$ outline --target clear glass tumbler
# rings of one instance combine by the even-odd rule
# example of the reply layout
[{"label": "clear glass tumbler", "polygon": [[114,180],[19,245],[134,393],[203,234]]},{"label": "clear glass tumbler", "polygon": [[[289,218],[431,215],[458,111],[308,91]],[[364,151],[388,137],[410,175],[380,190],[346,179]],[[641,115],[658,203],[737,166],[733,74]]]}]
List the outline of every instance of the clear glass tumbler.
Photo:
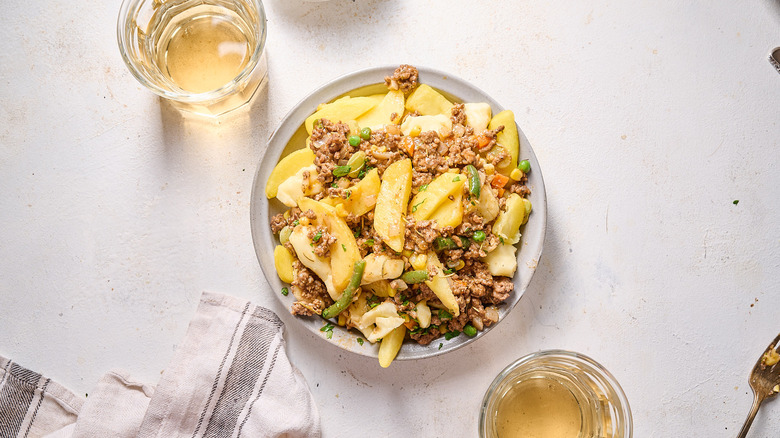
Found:
[{"label": "clear glass tumbler", "polygon": [[482,405],[479,428],[480,438],[505,438],[527,436],[580,438],[632,438],[632,417],[628,401],[619,384],[607,370],[590,358],[581,354],[562,350],[550,350],[531,354],[519,359],[504,369],[494,380],[485,395]]},{"label": "clear glass tumbler", "polygon": [[124,0],[120,10],[117,27],[118,41],[121,54],[130,71],[141,84],[181,109],[207,116],[218,116],[247,104],[267,79],[267,64],[265,52],[266,18],[261,0]]}]

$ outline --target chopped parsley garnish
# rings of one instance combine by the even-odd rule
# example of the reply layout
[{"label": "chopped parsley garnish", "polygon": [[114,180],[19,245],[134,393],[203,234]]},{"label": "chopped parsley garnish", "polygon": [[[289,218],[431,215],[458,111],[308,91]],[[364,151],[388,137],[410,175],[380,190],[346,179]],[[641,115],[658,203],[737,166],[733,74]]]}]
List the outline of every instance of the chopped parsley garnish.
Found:
[{"label": "chopped parsley garnish", "polygon": [[283,287],[281,290],[281,294],[284,296],[287,296],[289,293],[289,291],[287,287]]},{"label": "chopped parsley garnish", "polygon": [[361,338],[357,338],[357,343],[362,346],[364,344],[364,340]]},{"label": "chopped parsley garnish", "polygon": [[460,335],[461,332],[456,330],[452,330],[454,331],[450,331],[444,334],[445,340],[450,340]]},{"label": "chopped parsley garnish", "polygon": [[341,244],[341,246],[344,252],[348,251],[347,250],[346,246],[343,244]]},{"label": "chopped parsley garnish", "polygon": [[458,182],[460,181],[460,177],[458,176],[457,176],[451,181],[454,182]]},{"label": "chopped parsley garnish", "polygon": [[346,193],[347,197],[344,199],[349,199],[351,195],[351,190],[347,190]]},{"label": "chopped parsley garnish", "polygon": [[418,207],[426,201],[428,199],[423,199],[421,202],[413,206],[412,211],[412,212],[416,212]]},{"label": "chopped parsley garnish", "polygon": [[439,318],[442,320],[447,320],[452,319],[452,316],[448,311],[441,309],[439,311]]},{"label": "chopped parsley garnish", "polygon": [[354,237],[357,238],[359,237],[361,233],[361,228],[360,230],[359,228],[354,231],[353,232]]},{"label": "chopped parsley garnish", "polygon": [[426,191],[428,187],[428,184],[423,184],[425,185],[421,185],[418,190],[420,192]]},{"label": "chopped parsley garnish", "polygon": [[734,200],[733,203],[735,205],[737,205],[739,202],[739,200]]},{"label": "chopped parsley garnish", "polygon": [[328,323],[319,330],[323,332],[327,335],[326,336],[327,339],[331,339],[333,334],[334,325],[332,323]]},{"label": "chopped parsley garnish", "polygon": [[299,220],[297,219],[293,221],[293,226],[298,226],[299,224]]},{"label": "chopped parsley garnish", "polygon": [[312,241],[316,243],[317,242],[322,238],[322,231],[319,231],[313,236]]},{"label": "chopped parsley garnish", "polygon": [[365,244],[369,246],[373,246],[375,243],[374,239],[372,238],[365,240]]},{"label": "chopped parsley garnish", "polygon": [[443,343],[440,343],[438,347],[439,351],[443,346]]},{"label": "chopped parsley garnish", "polygon": [[447,275],[453,274],[455,271],[455,269],[453,268],[448,268],[443,271],[444,274]]}]

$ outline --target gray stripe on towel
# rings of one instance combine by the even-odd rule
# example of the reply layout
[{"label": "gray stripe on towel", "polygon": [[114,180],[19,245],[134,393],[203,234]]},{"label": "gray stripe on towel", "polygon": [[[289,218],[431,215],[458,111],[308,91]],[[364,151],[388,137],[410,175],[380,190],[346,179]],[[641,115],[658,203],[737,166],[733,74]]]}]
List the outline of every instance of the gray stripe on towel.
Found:
[{"label": "gray stripe on towel", "polygon": [[15,363],[10,363],[10,375],[5,384],[0,391],[0,437],[16,437],[20,430],[23,421],[34,397],[37,384],[41,377],[41,375],[20,366]]},{"label": "gray stripe on towel", "polygon": [[249,308],[250,304],[248,301],[243,310],[240,318],[233,331],[228,345],[219,367],[208,398],[192,435],[193,438],[196,436],[200,429],[207,413],[212,399],[215,393],[222,375],[222,371],[232,348],[238,330]]},{"label": "gray stripe on towel", "polygon": [[262,308],[257,308],[248,321],[241,338],[236,353],[226,377],[223,389],[217,402],[204,435],[205,437],[226,438],[232,436],[237,424],[238,417],[250,399],[266,361],[270,346],[278,330],[278,326],[275,322],[282,322],[277,318],[270,320]]},{"label": "gray stripe on towel", "polygon": [[260,387],[257,395],[250,405],[246,415],[242,421],[239,427],[237,437],[241,437],[242,431],[244,426],[250,417],[253,408],[256,401],[259,400],[265,387],[276,362],[277,357],[282,345],[280,341],[276,347],[273,354],[272,359],[267,372],[264,377],[262,383]]}]

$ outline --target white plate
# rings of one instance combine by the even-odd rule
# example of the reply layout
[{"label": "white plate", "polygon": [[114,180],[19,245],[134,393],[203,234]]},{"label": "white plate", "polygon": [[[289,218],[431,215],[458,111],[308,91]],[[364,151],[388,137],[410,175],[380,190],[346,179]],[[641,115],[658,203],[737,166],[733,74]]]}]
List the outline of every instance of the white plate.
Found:
[{"label": "white plate", "polygon": [[[284,211],[286,207],[276,200],[268,200],[265,195],[267,179],[277,162],[292,151],[302,148],[307,134],[302,122],[316,110],[317,104],[329,102],[345,94],[353,96],[367,95],[386,91],[383,81],[384,77],[392,74],[396,66],[371,68],[351,73],[331,81],[314,91],[295,106],[285,117],[270,139],[256,172],[251,195],[250,222],[255,250],[262,269],[276,296],[289,308],[295,300],[291,293],[285,297],[279,292],[285,286],[277,276],[273,259],[273,249],[280,242],[271,232],[269,224],[272,216]],[[527,224],[521,229],[522,235],[518,252],[518,270],[513,280],[515,289],[505,303],[499,306],[499,323],[506,317],[524,293],[538,264],[542,249],[546,228],[546,195],[540,167],[528,141],[522,130],[518,127],[520,142],[519,158],[529,160],[532,169],[528,176],[528,186],[532,191],[529,197],[533,206],[533,211]],[[419,81],[440,90],[451,100],[461,102],[488,102],[495,114],[505,108],[482,91],[464,80],[430,68],[419,67]],[[297,321],[319,337],[346,350],[362,355],[376,357],[379,345],[366,342],[361,345],[356,341],[360,335],[355,331],[349,331],[337,326],[333,331],[332,339],[327,339],[321,329],[327,322],[319,316],[309,317],[295,317]],[[462,335],[447,341],[440,337],[426,346],[406,341],[395,360],[417,359],[435,356],[454,350],[478,339],[493,328],[495,324],[472,337]],[[521,103],[515,103],[515,108],[521,107]]]}]

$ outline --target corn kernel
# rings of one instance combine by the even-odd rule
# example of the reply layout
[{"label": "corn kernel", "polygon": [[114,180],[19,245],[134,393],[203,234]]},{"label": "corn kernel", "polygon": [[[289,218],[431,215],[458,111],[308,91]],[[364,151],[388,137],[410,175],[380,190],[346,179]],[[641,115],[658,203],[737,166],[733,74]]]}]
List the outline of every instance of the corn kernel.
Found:
[{"label": "corn kernel", "polygon": [[457,262],[456,267],[455,265],[455,270],[460,270],[464,268],[465,266],[465,262],[461,259],[460,258]]},{"label": "corn kernel", "polygon": [[519,168],[515,168],[511,171],[510,176],[510,178],[515,181],[520,181],[524,175],[524,174]]},{"label": "corn kernel", "polygon": [[489,163],[485,163],[483,167],[483,169],[487,175],[491,175],[495,173],[495,167],[493,164]]},{"label": "corn kernel", "polygon": [[412,137],[416,137],[420,135],[421,131],[421,127],[419,126],[414,126],[410,132],[409,136]]},{"label": "corn kernel", "polygon": [[299,217],[299,224],[304,226],[308,226],[310,222],[308,217],[304,216],[300,216],[302,217]]}]

